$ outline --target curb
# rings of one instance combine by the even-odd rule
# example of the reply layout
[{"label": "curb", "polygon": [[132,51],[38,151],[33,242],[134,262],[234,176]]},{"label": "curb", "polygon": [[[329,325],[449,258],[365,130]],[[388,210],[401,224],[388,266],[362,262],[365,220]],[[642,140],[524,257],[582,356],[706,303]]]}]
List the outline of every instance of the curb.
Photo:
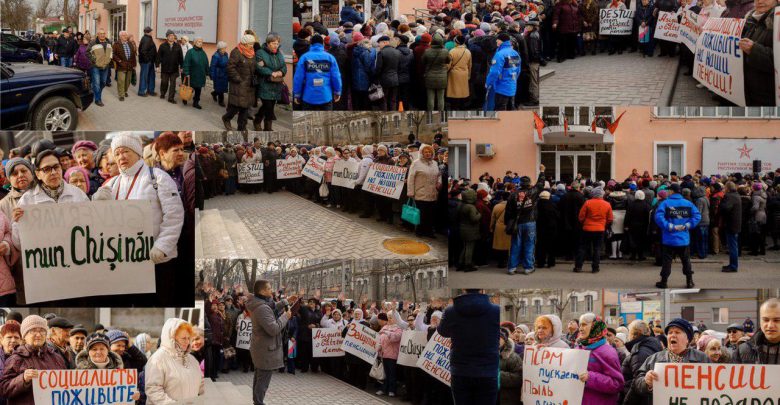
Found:
[{"label": "curb", "polygon": [[674,75],[671,81],[667,81],[662,89],[661,94],[659,100],[659,106],[671,106],[673,97],[677,82],[679,73],[680,66],[680,62],[679,57],[675,59]]}]

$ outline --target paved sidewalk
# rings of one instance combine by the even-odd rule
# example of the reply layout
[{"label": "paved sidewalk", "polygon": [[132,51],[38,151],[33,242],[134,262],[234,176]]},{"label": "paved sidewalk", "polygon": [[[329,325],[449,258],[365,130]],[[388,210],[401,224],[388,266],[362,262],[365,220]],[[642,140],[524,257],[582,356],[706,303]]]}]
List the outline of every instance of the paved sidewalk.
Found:
[{"label": "paved sidewalk", "polygon": [[[139,97],[137,85],[131,86],[124,101],[119,101],[117,85],[113,79],[111,87],[104,88],[102,92],[104,107],[93,104],[84,111],[79,113],[79,122],[77,130],[225,130],[221,118],[226,110],[211,98],[211,87],[202,88],[201,101],[202,110],[195,109],[190,101],[185,107],[180,99],[177,90],[175,98],[177,104],[172,104],[159,98],[159,72],[155,89],[158,96]],[[276,115],[278,120],[274,122],[274,131],[290,131],[292,127],[292,110],[276,106]],[[253,130],[251,119],[257,109],[251,108],[248,129]],[[237,119],[235,116],[232,122],[233,127],[237,128]],[[225,94],[225,104],[229,97]]]},{"label": "paved sidewalk", "polygon": [[[346,214],[334,208],[327,208],[289,192],[282,191],[271,194],[263,193],[251,195],[239,193],[232,196],[220,196],[205,201],[205,209],[233,210],[247,227],[267,256],[273,258],[290,258],[345,259],[354,258],[377,259],[408,258],[433,259],[446,257],[447,248],[445,239],[440,236],[436,239],[416,237],[413,233],[404,231],[395,226],[377,222],[372,218],[359,218],[357,214]],[[431,251],[425,255],[415,256],[395,254],[385,249],[382,245],[384,239],[402,237],[423,241],[431,246]],[[204,243],[215,244],[221,243],[219,238],[207,239],[210,229],[202,229]],[[213,250],[220,251],[219,247],[214,245]]]},{"label": "paved sidewalk", "polygon": [[678,71],[678,76],[671,104],[673,106],[719,106],[718,101],[712,97],[713,93],[705,88],[697,88],[696,86],[699,82],[690,75],[682,74],[687,71],[687,68],[680,68]]}]

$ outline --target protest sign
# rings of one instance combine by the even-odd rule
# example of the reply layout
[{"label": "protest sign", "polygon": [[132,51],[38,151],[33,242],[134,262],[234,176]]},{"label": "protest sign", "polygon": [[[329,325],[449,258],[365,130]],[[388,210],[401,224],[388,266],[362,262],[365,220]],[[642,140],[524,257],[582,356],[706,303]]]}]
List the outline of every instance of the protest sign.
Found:
[{"label": "protest sign", "polygon": [[745,106],[743,63],[743,57],[742,52],[738,45],[745,22],[745,19],[727,18],[710,18],[706,22],[697,40],[693,75],[697,80],[714,93],[740,106]]},{"label": "protest sign", "polygon": [[394,199],[399,199],[406,180],[407,167],[394,166],[376,163],[371,163],[362,189],[365,191]]},{"label": "protest sign", "polygon": [[699,24],[699,15],[690,10],[686,10],[681,16],[679,31],[679,42],[687,47],[691,52],[695,52],[697,40],[701,32],[702,28]]},{"label": "protest sign", "polygon": [[342,349],[343,339],[339,330],[335,328],[314,328],[312,331],[312,357],[339,357],[344,356],[344,352]]},{"label": "protest sign", "polygon": [[777,378],[780,373],[780,365],[718,364],[686,363],[656,363],[654,369],[659,379],[653,383],[653,405],[684,404],[696,405],[703,404],[776,404],[780,396],[780,385]]},{"label": "protest sign", "polygon": [[377,357],[378,333],[366,326],[358,323],[350,323],[348,326],[348,331],[342,345],[342,350],[355,356],[373,365]]},{"label": "protest sign", "polygon": [[417,362],[417,367],[422,369],[440,381],[450,386],[451,382],[450,360],[451,340],[442,336],[436,331],[427,343]]},{"label": "protest sign", "polygon": [[320,184],[324,175],[325,167],[326,160],[321,158],[310,157],[306,164],[302,170],[302,174]]},{"label": "protest sign", "polygon": [[780,106],[780,27],[780,5],[774,9],[774,26],[773,37],[774,35],[773,45],[774,67],[775,79],[776,106]]},{"label": "protest sign", "polygon": [[677,13],[673,12],[659,11],[658,19],[655,30],[654,38],[661,40],[664,40],[677,43],[680,42],[679,33],[680,25],[677,20]]},{"label": "protest sign", "polygon": [[263,183],[263,163],[241,163],[237,165],[238,169],[238,184],[254,184]]},{"label": "protest sign", "polygon": [[284,159],[276,160],[277,179],[283,179],[300,178],[302,175],[302,161],[297,159]]},{"label": "protest sign", "polygon": [[427,343],[427,331],[416,331],[411,329],[407,329],[402,334],[397,364],[412,367],[416,367],[417,362],[420,358],[421,354]]},{"label": "protest sign", "polygon": [[32,385],[34,404],[39,405],[88,404],[136,404],[132,397],[137,391],[137,370],[132,368],[126,369],[95,369],[73,370],[39,370],[38,378],[33,380]]},{"label": "protest sign", "polygon": [[241,313],[237,320],[237,331],[236,348],[240,349],[244,349],[248,350],[250,348],[250,344],[252,332],[252,324],[251,317]]},{"label": "protest sign", "polygon": [[360,162],[340,160],[335,162],[333,172],[332,185],[352,189],[354,189],[356,180],[357,180],[359,167]]},{"label": "protest sign", "polygon": [[522,402],[528,404],[550,403],[567,404],[581,404],[585,384],[579,380],[579,374],[587,371],[588,359],[590,354],[588,350],[567,349],[548,347],[525,346],[523,362],[523,373]]},{"label": "protest sign", "polygon": [[154,265],[149,255],[154,243],[153,213],[150,200],[125,200],[121,201],[100,201],[73,203],[23,205],[24,214],[17,224],[19,231],[26,303],[92,296],[143,293],[155,293]]},{"label": "protest sign", "polygon": [[599,34],[604,35],[630,35],[632,31],[634,12],[633,10],[619,9],[600,9],[600,19]]}]

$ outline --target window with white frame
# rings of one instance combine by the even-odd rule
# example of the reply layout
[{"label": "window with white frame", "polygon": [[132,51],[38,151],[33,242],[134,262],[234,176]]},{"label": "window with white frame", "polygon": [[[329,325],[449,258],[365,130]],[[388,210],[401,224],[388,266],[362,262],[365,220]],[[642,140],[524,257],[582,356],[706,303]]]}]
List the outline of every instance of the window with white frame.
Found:
[{"label": "window with white frame", "polygon": [[141,4],[143,20],[143,26],[146,27],[151,27],[152,25],[152,4],[151,0],[150,0]]},{"label": "window with white frame", "polygon": [[575,296],[571,296],[570,299],[570,311],[575,313],[578,312],[578,304],[577,297]]},{"label": "window with white frame", "polygon": [[495,111],[479,111],[451,111],[447,112],[447,119],[497,119],[499,114]]},{"label": "window with white frame", "polygon": [[585,304],[586,306],[585,311],[588,312],[592,312],[593,310],[593,296],[589,295],[586,295],[585,298]]},{"label": "window with white frame", "polygon": [[542,305],[541,301],[537,300],[538,301],[534,301],[534,310],[536,314],[541,314],[542,312]]},{"label": "window with white frame", "polygon": [[396,129],[400,129],[400,125],[401,119],[400,121],[400,116],[397,115],[393,117],[394,128]]},{"label": "window with white frame", "polygon": [[518,305],[519,305],[519,314],[524,317],[527,316],[527,306],[525,301],[520,301]]},{"label": "window with white frame", "polygon": [[433,112],[430,112],[430,111],[426,113],[426,124],[428,125],[432,125],[433,123]]},{"label": "window with white frame", "polygon": [[655,116],[661,118],[709,118],[716,117],[731,118],[754,119],[776,119],[780,118],[780,107],[769,106],[757,107],[745,107],[729,106],[707,107],[675,106],[669,107],[657,107],[655,110]]},{"label": "window with white frame", "polygon": [[718,324],[727,324],[729,321],[729,308],[725,307],[720,308],[713,308],[712,314],[713,316],[713,323]]},{"label": "window with white frame", "polygon": [[662,173],[668,175],[670,172],[674,171],[679,174],[683,174],[684,146],[681,144],[656,144],[656,168],[655,173]]}]

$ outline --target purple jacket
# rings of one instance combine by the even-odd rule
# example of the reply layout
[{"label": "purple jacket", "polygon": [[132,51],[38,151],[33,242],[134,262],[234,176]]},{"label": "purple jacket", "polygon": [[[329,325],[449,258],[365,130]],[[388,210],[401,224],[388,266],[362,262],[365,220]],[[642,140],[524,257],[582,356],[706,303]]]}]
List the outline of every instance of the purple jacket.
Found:
[{"label": "purple jacket", "polygon": [[585,386],[582,405],[612,405],[616,404],[619,398],[619,394],[623,388],[624,383],[624,379],[616,350],[606,342],[606,338],[587,347],[582,346],[578,346],[579,349],[590,350],[590,355],[587,369],[589,374],[588,379]]},{"label": "purple jacket", "polygon": [[88,55],[87,45],[81,44],[79,48],[74,57],[74,64],[80,69],[86,71],[90,69],[92,65]]}]

